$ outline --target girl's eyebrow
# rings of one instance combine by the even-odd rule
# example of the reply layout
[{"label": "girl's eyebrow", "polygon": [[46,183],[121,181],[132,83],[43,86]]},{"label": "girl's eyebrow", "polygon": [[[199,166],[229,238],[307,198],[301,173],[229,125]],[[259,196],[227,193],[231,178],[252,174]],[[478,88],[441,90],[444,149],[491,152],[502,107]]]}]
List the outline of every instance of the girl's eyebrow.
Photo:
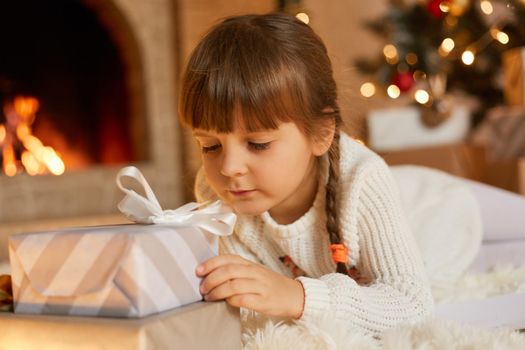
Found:
[{"label": "girl's eyebrow", "polygon": [[279,130],[273,129],[263,129],[258,131],[248,132],[244,133],[244,135],[249,137],[252,136],[265,136],[274,134]]},{"label": "girl's eyebrow", "polygon": [[193,134],[193,136],[198,137],[214,137],[214,135],[207,133],[203,131],[194,131]]},{"label": "girl's eyebrow", "polygon": [[[266,130],[265,128],[265,130],[250,132],[246,132],[242,134],[242,136],[247,137],[256,137],[267,136],[268,134],[272,134],[276,132],[276,130],[270,129]],[[217,137],[217,135],[215,134],[211,134],[201,130],[198,130],[193,132],[193,136],[196,137]]]}]

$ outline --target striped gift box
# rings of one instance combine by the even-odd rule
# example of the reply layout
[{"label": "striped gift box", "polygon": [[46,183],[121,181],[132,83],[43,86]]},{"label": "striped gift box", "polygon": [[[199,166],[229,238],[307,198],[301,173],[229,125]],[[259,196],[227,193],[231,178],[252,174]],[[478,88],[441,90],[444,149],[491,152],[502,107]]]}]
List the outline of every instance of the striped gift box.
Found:
[{"label": "striped gift box", "polygon": [[21,234],[9,237],[9,250],[12,275],[15,313],[79,315],[119,317],[139,317],[160,312],[202,299],[199,289],[200,279],[196,277],[194,272],[198,263],[217,255],[217,236],[197,227],[165,224],[151,225],[122,225],[79,228],[48,232]]}]

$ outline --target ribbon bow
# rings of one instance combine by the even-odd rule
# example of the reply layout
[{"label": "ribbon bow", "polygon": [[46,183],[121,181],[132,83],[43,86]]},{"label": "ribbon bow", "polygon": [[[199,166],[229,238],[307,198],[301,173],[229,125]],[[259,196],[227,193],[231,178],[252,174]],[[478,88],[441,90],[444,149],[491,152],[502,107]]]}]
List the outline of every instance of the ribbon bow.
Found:
[{"label": "ribbon bow", "polygon": [[[140,170],[133,166],[128,166],[121,169],[116,177],[117,186],[125,193],[125,196],[118,205],[118,209],[131,220],[137,223],[148,224],[168,224],[178,226],[196,226],[213,234],[221,236],[226,236],[232,233],[236,219],[236,215],[223,205],[221,201],[217,201],[211,204],[205,203],[201,204],[193,202],[184,205],[174,210],[163,210],[151,188]],[[129,177],[137,180],[144,190],[146,197],[142,196],[131,189],[124,187],[121,182],[122,177]]]}]

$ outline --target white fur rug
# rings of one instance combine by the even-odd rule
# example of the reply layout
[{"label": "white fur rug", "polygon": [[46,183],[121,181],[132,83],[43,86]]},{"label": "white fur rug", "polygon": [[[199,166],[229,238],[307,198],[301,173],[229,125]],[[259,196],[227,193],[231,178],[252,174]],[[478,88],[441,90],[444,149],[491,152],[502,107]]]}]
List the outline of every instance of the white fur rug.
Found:
[{"label": "white fur rug", "polygon": [[[383,333],[381,341],[342,324],[329,317],[311,322],[288,322],[273,320],[248,312],[243,312],[243,350],[279,350],[283,349],[328,350],[362,349],[367,350],[403,350],[407,349],[428,350],[470,350],[477,349],[520,350],[525,349],[525,334],[509,329],[485,329],[447,320],[429,319],[419,324],[401,326]],[[514,267],[510,265],[502,265],[484,273],[468,273],[446,288],[434,289],[435,302],[448,302],[478,299],[525,289],[525,267]]]},{"label": "white fur rug", "polygon": [[268,321],[261,327],[255,327],[249,325],[243,330],[243,350],[283,350],[294,349],[317,350],[344,350],[348,349],[377,350],[405,350],[409,349],[426,350],[441,350],[508,349],[525,350],[525,334],[505,329],[497,329],[487,330],[442,320],[429,320],[417,325],[400,327],[386,332],[382,338],[382,343],[368,335],[364,335],[355,330],[341,325],[329,318],[312,323],[298,321],[291,324]]},{"label": "white fur rug", "polygon": [[510,264],[497,265],[486,272],[474,273],[467,273],[454,283],[446,287],[432,289],[434,299],[437,303],[454,302],[470,300],[478,300],[497,295],[501,295],[516,292],[525,291],[525,266],[517,267]]}]

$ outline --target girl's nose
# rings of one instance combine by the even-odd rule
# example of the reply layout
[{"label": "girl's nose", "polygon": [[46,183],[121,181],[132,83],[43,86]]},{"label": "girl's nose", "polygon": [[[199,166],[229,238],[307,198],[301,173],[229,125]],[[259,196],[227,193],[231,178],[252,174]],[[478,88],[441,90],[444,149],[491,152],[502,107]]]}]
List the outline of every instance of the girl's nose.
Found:
[{"label": "girl's nose", "polygon": [[225,176],[230,177],[240,176],[246,174],[248,170],[248,168],[244,159],[243,155],[241,151],[229,148],[231,149],[223,149],[223,156],[221,168],[221,174]]}]

